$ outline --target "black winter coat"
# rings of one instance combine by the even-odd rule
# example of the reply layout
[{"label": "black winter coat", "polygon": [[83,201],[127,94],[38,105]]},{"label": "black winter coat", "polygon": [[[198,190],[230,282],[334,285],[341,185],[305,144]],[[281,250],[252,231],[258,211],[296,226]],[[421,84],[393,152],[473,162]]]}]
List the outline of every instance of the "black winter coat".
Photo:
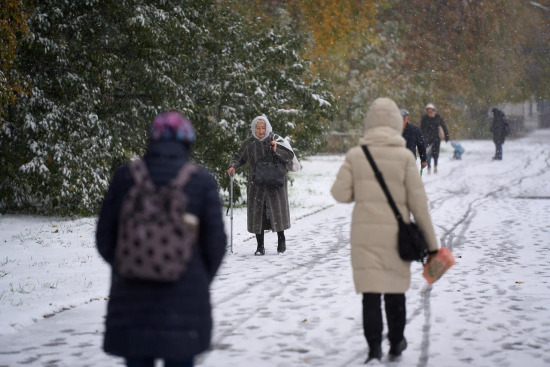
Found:
[{"label": "black winter coat", "polygon": [[427,162],[426,151],[426,146],[420,128],[412,124],[408,123],[402,134],[403,137],[406,141],[406,147],[413,152],[413,153],[416,158],[416,151],[418,147],[418,150],[421,162]]},{"label": "black winter coat", "polygon": [[493,111],[493,122],[490,130],[493,134],[493,139],[496,144],[503,144],[505,140],[505,137],[509,135],[510,129],[505,116],[504,112],[500,110],[495,108]]},{"label": "black winter coat", "polygon": [[[249,166],[249,179],[247,189],[247,228],[250,233],[261,234],[265,229],[270,229],[276,232],[283,231],[291,227],[287,183],[285,178],[285,186],[278,188],[268,188],[259,186],[253,183],[252,179],[254,175],[257,163],[263,160],[275,159],[285,164],[291,163],[294,156],[293,152],[278,144],[276,153],[272,153],[269,147],[271,141],[276,140],[279,136],[270,132],[270,137],[262,141],[254,137],[247,138],[230,163],[230,167],[237,169],[243,166],[248,162]],[[270,220],[266,219],[264,205],[270,214]],[[276,158],[268,158],[271,154]]]},{"label": "black winter coat", "polygon": [[[190,358],[208,349],[210,344],[212,323],[209,287],[225,254],[226,238],[220,201],[215,180],[207,170],[201,169],[191,179],[184,189],[189,200],[187,211],[200,218],[199,237],[186,271],[178,281],[171,283],[161,283],[137,280],[130,280],[122,277],[113,271],[107,312],[104,345],[105,352],[124,357],[146,357],[180,359]],[[98,223],[96,238],[98,249],[101,255],[109,264],[113,264],[117,236],[118,218],[124,196],[134,183],[128,165],[124,165],[116,173],[105,196]],[[188,159],[188,151],[182,144],[175,142],[164,142],[150,147],[144,158],[153,181],[157,186],[167,184]]]},{"label": "black winter coat", "polygon": [[438,130],[438,126],[442,126],[444,133],[445,137],[445,141],[449,141],[449,135],[447,127],[442,117],[438,114],[437,114],[432,118],[427,115],[423,115],[421,120],[420,129],[425,141],[426,146],[436,143],[440,142],[439,134]]}]

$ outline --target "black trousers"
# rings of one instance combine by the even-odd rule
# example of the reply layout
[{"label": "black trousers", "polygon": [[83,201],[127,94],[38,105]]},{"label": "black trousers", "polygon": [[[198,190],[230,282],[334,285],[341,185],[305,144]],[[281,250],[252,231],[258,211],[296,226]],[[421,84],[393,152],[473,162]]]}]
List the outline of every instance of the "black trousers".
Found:
[{"label": "black trousers", "polygon": [[[256,234],[257,244],[260,245],[264,245],[264,233],[260,234]],[[281,239],[284,240],[285,238],[284,230],[279,232],[277,232],[278,238],[280,241]]]},{"label": "black trousers", "polygon": [[[369,348],[380,346],[382,341],[383,322],[382,318],[381,299],[382,294],[376,293],[363,293],[363,322],[364,332]],[[384,294],[384,299],[386,315],[388,327],[388,338],[391,345],[397,345],[404,337],[404,332],[406,321],[406,302],[404,294]]]},{"label": "black trousers", "polygon": [[495,155],[495,159],[502,160],[503,152],[503,142],[495,142],[496,151]]},{"label": "black trousers", "polygon": [[431,168],[431,162],[432,156],[434,161],[434,166],[437,167],[441,141],[438,140],[431,143],[431,144],[427,144],[427,151],[429,146],[430,145],[431,145],[431,149],[428,154],[428,151],[427,153],[427,164],[428,168]]}]

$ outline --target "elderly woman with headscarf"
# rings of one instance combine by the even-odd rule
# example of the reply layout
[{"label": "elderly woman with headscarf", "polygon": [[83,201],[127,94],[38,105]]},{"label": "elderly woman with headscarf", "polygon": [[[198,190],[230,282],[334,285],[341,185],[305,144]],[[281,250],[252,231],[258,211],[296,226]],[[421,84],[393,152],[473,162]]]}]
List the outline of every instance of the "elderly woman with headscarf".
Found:
[{"label": "elderly woman with headscarf", "polygon": [[[382,356],[382,338],[383,324],[381,306],[382,294],[384,298],[390,346],[389,353],[390,360],[397,359],[408,345],[404,333],[406,321],[406,304],[405,293],[410,286],[411,280],[410,262],[402,260],[398,252],[398,239],[399,225],[361,145],[349,150],[331,191],[332,195],[338,202],[347,203],[355,202],[352,218],[350,241],[354,283],[356,291],[363,294],[363,326],[369,349],[367,363],[375,359],[380,360]],[[404,221],[409,223],[411,212],[425,239],[431,253],[437,252],[438,244],[428,208],[428,201],[423,184],[415,163],[415,158],[406,147],[402,134],[403,124],[400,112],[394,101],[388,98],[378,98],[371,105],[366,115],[364,136],[359,143],[367,147],[380,171]]]},{"label": "elderly woman with headscarf", "polygon": [[[296,170],[299,166],[293,151],[287,141],[272,132],[272,127],[267,117],[262,115],[257,117],[252,121],[251,128],[252,136],[247,139],[232,159],[228,171],[229,176],[235,175],[236,170],[249,163],[249,179],[247,189],[247,226],[249,232],[256,234],[257,248],[255,255],[265,255],[264,238],[264,230],[271,230],[278,233],[278,240],[277,253],[284,253],[286,249],[286,241],[284,231],[291,227],[287,188],[286,171],[291,170]],[[272,187],[260,185],[254,180],[257,167],[260,162],[278,162],[283,166],[284,184],[279,187]]]}]

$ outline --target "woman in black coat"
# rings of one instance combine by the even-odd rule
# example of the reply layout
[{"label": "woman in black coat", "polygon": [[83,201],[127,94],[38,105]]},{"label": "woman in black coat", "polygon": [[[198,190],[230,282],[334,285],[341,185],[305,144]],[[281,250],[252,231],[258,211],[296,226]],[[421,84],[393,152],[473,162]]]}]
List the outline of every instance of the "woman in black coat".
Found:
[{"label": "woman in black coat", "polygon": [[[188,199],[187,212],[196,216],[200,220],[198,237],[186,270],[177,281],[166,283],[124,278],[113,269],[104,340],[104,350],[108,353],[126,358],[127,366],[153,366],[156,358],[165,359],[165,366],[192,366],[194,356],[208,349],[210,344],[212,323],[209,287],[225,254],[226,238],[220,201],[215,180],[207,170],[201,168],[192,177],[183,190]],[[190,145],[194,137],[193,125],[184,117],[173,110],[160,115],[155,119],[151,132],[150,144],[144,159],[152,180],[156,187],[166,185],[189,159]],[[128,165],[124,165],[116,173],[105,196],[98,223],[96,237],[98,250],[103,258],[113,267],[114,262],[120,211],[125,195],[134,183]]]},{"label": "woman in black coat", "polygon": [[505,116],[504,112],[496,108],[492,108],[493,116],[493,122],[491,126],[490,130],[493,134],[493,138],[495,145],[496,151],[493,160],[502,160],[503,150],[503,145],[505,141],[506,136],[510,135],[510,129]]},{"label": "woman in black coat", "polygon": [[441,138],[439,135],[439,126],[443,129],[445,142],[449,141],[449,135],[447,127],[441,115],[437,114],[435,107],[432,103],[426,104],[425,110],[426,114],[422,116],[420,127],[426,145],[426,149],[428,173],[431,173],[431,159],[433,156],[434,162],[434,173],[437,173],[438,160],[441,142]]}]

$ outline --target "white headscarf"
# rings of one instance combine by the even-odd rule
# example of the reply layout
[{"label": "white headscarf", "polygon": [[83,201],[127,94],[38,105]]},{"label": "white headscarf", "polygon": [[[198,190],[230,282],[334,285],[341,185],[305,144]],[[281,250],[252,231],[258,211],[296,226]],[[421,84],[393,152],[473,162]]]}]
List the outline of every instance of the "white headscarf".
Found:
[{"label": "white headscarf", "polygon": [[[269,121],[265,115],[260,115],[253,119],[251,126],[252,135],[257,139],[261,141],[263,141],[268,138],[270,134],[272,131],[272,127]],[[264,137],[260,139],[256,135],[256,126],[259,120],[264,120],[266,127],[266,132]]]},{"label": "white headscarf", "polygon": [[[257,140],[263,141],[268,138],[272,131],[272,127],[269,121],[265,115],[260,115],[255,118],[252,122],[251,127],[252,134]],[[266,133],[264,137],[260,139],[256,136],[256,125],[259,120],[265,121],[266,127]],[[301,165],[298,160],[295,154],[294,154],[293,161],[287,164],[287,169],[292,172],[296,172],[301,169]],[[275,140],[277,144],[281,145],[294,153],[294,152],[288,140],[285,139],[279,136],[275,136]]]}]

